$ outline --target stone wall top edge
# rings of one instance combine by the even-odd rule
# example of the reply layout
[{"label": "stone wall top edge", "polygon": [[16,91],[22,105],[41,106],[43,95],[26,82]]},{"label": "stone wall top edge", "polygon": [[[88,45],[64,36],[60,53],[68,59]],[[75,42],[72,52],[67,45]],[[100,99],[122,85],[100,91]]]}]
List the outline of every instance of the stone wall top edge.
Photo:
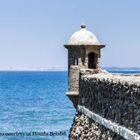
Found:
[{"label": "stone wall top edge", "polygon": [[82,79],[87,80],[89,80],[96,79],[100,81],[104,80],[106,81],[118,83],[118,82],[132,84],[138,84],[136,85],[140,86],[140,76],[130,75],[126,75],[122,74],[124,75],[119,74],[107,73],[99,73],[97,74],[88,74],[82,75]]}]

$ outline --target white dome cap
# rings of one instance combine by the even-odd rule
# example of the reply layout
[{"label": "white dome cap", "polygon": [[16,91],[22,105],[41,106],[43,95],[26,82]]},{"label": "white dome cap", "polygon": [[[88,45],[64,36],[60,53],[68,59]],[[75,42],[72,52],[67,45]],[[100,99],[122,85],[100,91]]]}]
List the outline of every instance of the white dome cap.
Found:
[{"label": "white dome cap", "polygon": [[75,32],[70,38],[67,45],[101,45],[101,44],[98,40],[94,34],[89,31],[86,30],[86,26],[87,25],[83,24],[82,23],[80,31]]}]

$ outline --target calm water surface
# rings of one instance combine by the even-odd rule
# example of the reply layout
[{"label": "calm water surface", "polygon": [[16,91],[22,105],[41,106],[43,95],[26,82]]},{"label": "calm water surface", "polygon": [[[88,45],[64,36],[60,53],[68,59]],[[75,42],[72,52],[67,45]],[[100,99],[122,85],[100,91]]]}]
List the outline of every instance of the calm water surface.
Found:
[{"label": "calm water surface", "polygon": [[43,137],[15,137],[10,136],[4,137],[0,136],[0,139],[5,140],[19,140],[23,139],[36,140],[62,140],[67,140],[69,131],[75,112],[74,108],[69,100],[65,95],[67,88],[67,72],[0,72],[0,133],[13,132],[30,132],[34,131],[41,132],[49,132],[62,131],[66,132],[66,136],[59,136],[55,137],[53,136],[47,137],[49,136]]}]

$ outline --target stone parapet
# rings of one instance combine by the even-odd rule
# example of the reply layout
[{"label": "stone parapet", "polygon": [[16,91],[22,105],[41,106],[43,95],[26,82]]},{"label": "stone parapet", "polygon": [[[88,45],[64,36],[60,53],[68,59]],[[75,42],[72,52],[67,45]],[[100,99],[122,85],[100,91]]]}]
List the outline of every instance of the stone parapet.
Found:
[{"label": "stone parapet", "polygon": [[83,75],[81,76],[80,83],[79,94],[80,92],[79,99],[79,105],[83,106],[89,110],[119,125],[123,127],[125,127],[132,131],[133,131],[138,134],[140,134],[140,78],[139,76],[135,76],[129,75],[131,76],[126,76],[110,74],[105,74],[101,73],[103,74]]},{"label": "stone parapet", "polygon": [[86,115],[82,112],[78,111],[75,116],[74,121],[73,119],[73,124],[70,131],[69,139],[72,140],[125,140],[124,138],[118,135],[109,129],[108,129],[96,122],[91,118],[88,117],[86,113]]}]

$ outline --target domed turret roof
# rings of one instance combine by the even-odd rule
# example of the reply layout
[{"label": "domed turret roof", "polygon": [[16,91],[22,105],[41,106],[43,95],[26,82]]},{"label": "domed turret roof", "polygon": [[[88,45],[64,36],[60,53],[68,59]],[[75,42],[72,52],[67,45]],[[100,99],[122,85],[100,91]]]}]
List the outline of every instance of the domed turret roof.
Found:
[{"label": "domed turret roof", "polygon": [[87,25],[83,24],[82,23],[80,31],[75,32],[70,38],[67,45],[101,45],[101,44],[98,40],[94,34],[89,31],[87,31],[86,26]]}]

